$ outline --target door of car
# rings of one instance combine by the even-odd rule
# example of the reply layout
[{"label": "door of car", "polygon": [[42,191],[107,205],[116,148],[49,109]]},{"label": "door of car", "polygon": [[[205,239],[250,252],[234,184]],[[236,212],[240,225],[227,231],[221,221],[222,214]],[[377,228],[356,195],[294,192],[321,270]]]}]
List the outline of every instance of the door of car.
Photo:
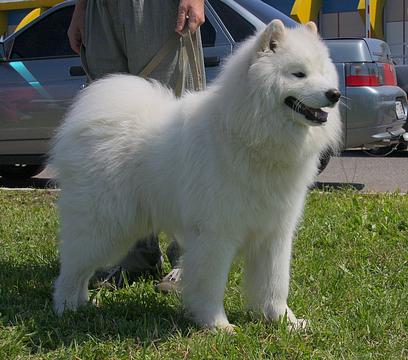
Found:
[{"label": "door of car", "polygon": [[204,59],[207,83],[211,82],[215,78],[219,71],[222,60],[232,52],[233,45],[231,40],[228,36],[222,23],[217,15],[211,7],[206,3],[205,11],[206,19],[205,23],[201,27],[201,33],[203,48]]},{"label": "door of car", "polygon": [[7,39],[5,45],[7,61],[0,62],[0,140],[29,140],[48,139],[62,118],[67,106],[71,103],[74,96],[85,82],[85,76],[72,76],[72,70],[80,66],[80,59],[70,48],[67,36],[67,31],[74,6],[58,6]]},{"label": "door of car", "polygon": [[[219,0],[208,0],[206,4],[206,14],[207,20],[201,29],[203,36],[204,55],[206,66],[207,79],[210,81],[214,78],[220,69],[217,65],[213,65],[212,68],[209,64],[219,63],[219,61],[231,53],[236,44],[242,41],[254,33],[256,30],[255,26],[248,21],[244,16],[224,2]],[[216,42],[211,46],[206,45],[205,36],[208,25],[211,23],[215,30]]]}]

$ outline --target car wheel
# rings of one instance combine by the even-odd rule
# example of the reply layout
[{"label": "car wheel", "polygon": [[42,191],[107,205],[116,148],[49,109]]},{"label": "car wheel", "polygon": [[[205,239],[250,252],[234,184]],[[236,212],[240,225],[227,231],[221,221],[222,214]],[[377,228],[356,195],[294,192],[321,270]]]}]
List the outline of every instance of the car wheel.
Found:
[{"label": "car wheel", "polygon": [[319,160],[320,160],[318,167],[318,174],[322,173],[327,166],[331,158],[331,153],[329,152],[325,152],[323,153],[322,153]]},{"label": "car wheel", "polygon": [[46,167],[42,164],[31,165],[25,164],[8,164],[6,165],[0,165],[0,176],[5,179],[10,180],[21,180],[28,179],[38,174]]}]

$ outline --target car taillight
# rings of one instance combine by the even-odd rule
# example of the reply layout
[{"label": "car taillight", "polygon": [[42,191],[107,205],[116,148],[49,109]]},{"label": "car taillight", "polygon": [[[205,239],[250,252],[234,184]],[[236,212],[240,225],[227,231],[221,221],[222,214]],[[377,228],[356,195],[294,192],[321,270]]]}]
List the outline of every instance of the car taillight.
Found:
[{"label": "car taillight", "polygon": [[346,71],[346,86],[375,86],[390,85],[394,86],[397,85],[396,72],[393,64],[387,63],[363,63],[354,63],[348,64]]},{"label": "car taillight", "polygon": [[351,63],[353,64],[348,64],[346,76],[346,86],[380,86],[380,78],[378,68],[375,63]]},{"label": "car taillight", "polygon": [[397,85],[397,81],[395,68],[393,64],[387,63],[378,63],[378,64],[380,71],[380,75],[382,78],[382,84],[385,85],[395,86]]}]

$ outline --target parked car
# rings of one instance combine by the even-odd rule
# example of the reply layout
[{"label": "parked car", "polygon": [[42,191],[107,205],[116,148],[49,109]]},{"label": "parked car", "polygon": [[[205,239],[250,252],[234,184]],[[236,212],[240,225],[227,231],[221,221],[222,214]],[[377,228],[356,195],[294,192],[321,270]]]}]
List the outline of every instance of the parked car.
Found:
[{"label": "parked car", "polygon": [[345,97],[345,106],[341,108],[342,119],[345,123],[345,148],[362,147],[370,155],[383,154],[398,145],[405,135],[404,127],[407,116],[407,95],[397,84],[396,72],[389,47],[386,42],[376,39],[325,39],[330,50],[332,58],[335,63],[340,76],[341,90]]},{"label": "parked car", "polygon": [[382,145],[387,144],[391,141],[396,141],[405,132],[402,128],[407,116],[407,98],[403,90],[397,86],[396,74],[389,47],[385,42],[377,39],[334,39],[326,41],[339,74],[342,93],[345,97],[344,101],[346,106],[342,107],[342,117],[346,124],[346,135],[345,144],[347,148],[370,144],[377,144]]},{"label": "parked car", "polygon": [[[70,0],[51,8],[26,26],[0,42],[0,175],[6,178],[27,178],[41,171],[45,162],[50,138],[76,93],[84,86],[86,80],[79,58],[71,49],[66,35],[75,2]],[[387,44],[379,40],[363,39],[327,40],[328,46],[339,73],[344,105],[341,110],[345,130],[343,142],[344,147],[354,147],[375,142],[391,141],[403,132],[402,127],[406,117],[407,101],[405,93],[390,80],[393,69]],[[206,23],[201,27],[207,78],[209,83],[215,77],[224,58],[229,55],[236,45],[272,19],[279,18],[289,27],[298,26],[297,22],[275,9],[268,0],[208,0],[205,5]],[[323,165],[328,159],[323,158]]]}]

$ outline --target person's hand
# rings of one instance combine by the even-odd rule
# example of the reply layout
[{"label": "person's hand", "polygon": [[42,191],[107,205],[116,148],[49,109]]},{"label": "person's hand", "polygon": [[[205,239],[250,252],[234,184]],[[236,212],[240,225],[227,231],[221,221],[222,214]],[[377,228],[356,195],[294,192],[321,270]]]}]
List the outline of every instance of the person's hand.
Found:
[{"label": "person's hand", "polygon": [[85,25],[86,3],[87,0],[77,0],[69,28],[67,32],[71,48],[78,54],[80,54],[80,48],[83,43],[84,45],[85,37]]},{"label": "person's hand", "polygon": [[193,33],[196,31],[199,26],[203,24],[205,20],[204,9],[204,0],[180,0],[178,10],[178,14],[176,28],[176,32],[181,35],[182,31],[185,26],[186,20],[190,31]]}]

